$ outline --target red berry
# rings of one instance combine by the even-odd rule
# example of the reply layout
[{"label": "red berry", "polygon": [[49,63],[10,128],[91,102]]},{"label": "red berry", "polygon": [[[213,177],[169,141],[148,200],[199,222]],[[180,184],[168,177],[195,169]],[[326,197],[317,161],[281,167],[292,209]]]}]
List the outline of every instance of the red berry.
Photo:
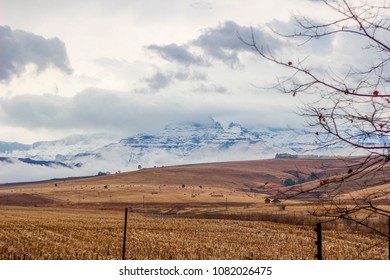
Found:
[{"label": "red berry", "polygon": [[292,62],[290,61],[288,61],[288,65],[291,66],[292,64]]}]

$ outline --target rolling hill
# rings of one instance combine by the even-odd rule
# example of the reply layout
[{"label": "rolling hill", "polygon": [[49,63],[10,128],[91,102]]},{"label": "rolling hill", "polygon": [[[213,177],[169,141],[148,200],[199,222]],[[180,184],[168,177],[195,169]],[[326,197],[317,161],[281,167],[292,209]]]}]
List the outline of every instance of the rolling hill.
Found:
[{"label": "rolling hill", "polygon": [[[346,174],[350,168],[358,164],[360,158],[317,158],[315,159],[278,159],[213,163],[154,168],[147,168],[135,171],[109,175],[75,179],[61,179],[31,183],[9,184],[0,184],[0,204],[4,205],[19,204],[25,205],[29,203],[35,205],[51,205],[74,206],[80,205],[119,206],[134,203],[138,204],[145,203],[145,199],[150,203],[163,203],[167,204],[188,203],[222,203],[226,201],[238,203],[262,203],[266,197],[276,197],[281,193],[300,186],[318,185],[320,180],[339,174]],[[285,181],[289,179],[300,184],[287,187]],[[349,186],[346,193],[358,190]],[[307,195],[302,200],[310,200]]]}]

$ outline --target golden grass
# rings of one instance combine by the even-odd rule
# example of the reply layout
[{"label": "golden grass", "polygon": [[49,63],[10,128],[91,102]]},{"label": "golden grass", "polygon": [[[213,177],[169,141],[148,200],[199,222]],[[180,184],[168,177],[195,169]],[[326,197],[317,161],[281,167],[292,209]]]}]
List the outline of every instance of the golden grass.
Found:
[{"label": "golden grass", "polygon": [[[283,180],[291,177],[291,171],[296,169],[305,176],[314,171],[324,177],[347,171],[347,163],[331,159],[315,160],[270,160],[149,169],[134,172],[75,180],[62,180],[42,182],[36,184],[0,185],[0,259],[120,259],[122,252],[124,207],[130,206],[137,212],[131,214],[129,220],[127,250],[126,255],[128,259],[314,259],[316,247],[313,226],[317,219],[307,214],[307,210],[316,208],[312,199],[304,201],[293,200],[285,201],[283,209],[278,205],[264,203],[264,199],[284,189]],[[373,234],[369,231],[362,231],[348,224],[329,224],[324,225],[323,255],[325,259],[387,259],[387,239]],[[387,225],[376,218],[371,220],[384,233],[387,229]],[[365,191],[350,187],[346,195],[360,196]],[[367,191],[388,190],[388,185],[370,187]],[[160,217],[154,214],[170,214],[176,218]],[[185,218],[179,215],[187,215],[198,218]],[[116,208],[121,211],[108,211]],[[350,203],[347,196],[345,203]],[[22,205],[30,207],[17,207]]]},{"label": "golden grass", "polygon": [[[73,182],[64,181],[60,183],[48,183],[8,188],[4,187],[0,189],[0,199],[3,205],[7,205],[6,197],[18,194],[25,194],[37,196],[54,201],[50,204],[65,205],[94,204],[142,203],[191,203],[195,202],[208,203],[221,203],[225,202],[227,197],[229,202],[252,203],[264,202],[265,194],[251,193],[237,189],[226,188],[216,186],[210,187],[199,185],[191,185],[187,184],[184,188],[181,184],[166,185],[166,184],[112,184],[93,183],[87,184],[81,181]],[[215,195],[222,195],[222,197],[214,196]]]},{"label": "golden grass", "polygon": [[[288,225],[269,222],[228,220],[171,218],[152,217],[133,213],[129,215],[126,259],[314,259],[315,251],[315,233],[312,227]],[[124,211],[109,211],[31,207],[0,207],[0,259],[120,259],[122,252]],[[324,230],[324,259],[387,259],[387,239],[370,234]]]}]

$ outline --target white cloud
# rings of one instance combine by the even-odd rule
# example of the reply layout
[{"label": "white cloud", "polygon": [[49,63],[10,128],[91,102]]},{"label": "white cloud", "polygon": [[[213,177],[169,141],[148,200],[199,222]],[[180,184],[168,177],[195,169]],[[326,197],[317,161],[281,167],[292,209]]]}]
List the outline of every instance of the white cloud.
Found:
[{"label": "white cloud", "polygon": [[[8,83],[0,83],[0,138],[31,139],[37,140],[38,136],[49,139],[61,134],[103,131],[119,131],[125,133],[155,130],[179,119],[190,120],[212,116],[216,118],[251,124],[264,124],[284,127],[303,122],[289,114],[299,102],[293,101],[271,89],[267,90],[256,88],[250,85],[268,86],[274,83],[275,77],[287,75],[284,70],[261,59],[239,39],[239,35],[246,39],[250,38],[252,30],[258,44],[266,46],[282,58],[296,61],[307,57],[305,63],[320,73],[324,73],[328,66],[345,67],[342,62],[351,62],[354,56],[347,56],[358,43],[354,41],[350,44],[345,38],[330,38],[326,40],[314,40],[298,49],[299,40],[286,44],[286,40],[278,37],[265,27],[269,23],[285,33],[294,29],[290,14],[298,10],[319,20],[328,16],[328,11],[321,10],[318,2],[297,0],[265,1],[184,1],[175,0],[159,1],[145,0],[127,1],[123,0],[113,1],[67,1],[51,0],[23,1],[5,0],[0,2],[0,9],[8,11],[0,20],[0,24],[13,27],[8,30],[13,37],[17,32],[23,45],[35,46],[34,51],[24,52],[22,60],[15,49],[5,56],[3,80]],[[368,57],[359,58],[359,63],[367,62]],[[36,70],[43,72],[39,76],[33,75]],[[62,75],[73,70],[73,75]]]},{"label": "white cloud", "polygon": [[[81,170],[74,169],[62,167],[50,167],[38,165],[31,165],[15,159],[10,162],[4,161],[0,161],[0,183],[7,183],[16,182],[31,181],[44,180],[52,178],[57,178],[74,176],[78,176],[82,175]],[[23,170],[23,172],[20,171]]]},{"label": "white cloud", "polygon": [[202,82],[199,86],[194,89],[195,92],[206,93],[210,92],[215,93],[223,93],[227,92],[227,89],[225,87],[216,85],[214,84],[207,85],[203,83]]},{"label": "white cloud", "polygon": [[53,165],[53,166],[38,165],[28,164],[18,160],[14,159],[10,162],[4,161],[0,161],[0,183],[27,182],[61,178],[85,176],[90,176],[97,175],[99,171],[105,172],[110,171],[115,172],[119,170],[128,170],[129,166],[122,166],[120,160],[108,161],[104,161],[94,160],[93,163],[88,163],[81,167],[71,168]]},{"label": "white cloud", "polygon": [[[267,126],[284,127],[292,125],[291,118],[286,116],[290,113],[285,107],[275,104],[271,104],[264,99],[247,94],[237,96],[233,94],[211,94],[203,92],[180,94],[170,93],[147,94],[110,91],[95,88],[91,88],[71,97],[63,97],[52,95],[21,95],[9,98],[0,98],[0,112],[2,125],[11,125],[31,130],[42,129],[69,131],[97,131],[104,132],[113,131],[124,135],[142,131],[155,131],[161,129],[167,124],[183,120],[193,121],[210,117],[226,119],[226,121],[239,121],[244,124],[262,124]],[[226,92],[223,87],[215,86],[204,91]],[[278,116],[273,116],[272,112],[279,112]]]}]

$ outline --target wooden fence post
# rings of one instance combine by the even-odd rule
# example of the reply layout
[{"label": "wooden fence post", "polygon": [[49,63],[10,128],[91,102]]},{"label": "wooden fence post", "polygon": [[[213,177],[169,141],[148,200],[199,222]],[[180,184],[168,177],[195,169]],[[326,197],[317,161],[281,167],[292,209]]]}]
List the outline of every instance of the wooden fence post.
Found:
[{"label": "wooden fence post", "polygon": [[390,261],[390,215],[388,218],[388,258]]},{"label": "wooden fence post", "polygon": [[318,260],[322,260],[322,225],[321,223],[317,223],[315,231],[317,234],[317,241],[315,243],[317,246],[317,252],[316,257]]},{"label": "wooden fence post", "polygon": [[122,256],[122,260],[125,260],[126,242],[126,238],[127,228],[127,220],[128,212],[128,208],[126,207],[125,211],[125,215],[124,230],[123,245]]},{"label": "wooden fence post", "polygon": [[228,208],[228,203],[227,194],[226,196],[226,202],[225,206],[227,207],[225,207],[227,212]]}]

